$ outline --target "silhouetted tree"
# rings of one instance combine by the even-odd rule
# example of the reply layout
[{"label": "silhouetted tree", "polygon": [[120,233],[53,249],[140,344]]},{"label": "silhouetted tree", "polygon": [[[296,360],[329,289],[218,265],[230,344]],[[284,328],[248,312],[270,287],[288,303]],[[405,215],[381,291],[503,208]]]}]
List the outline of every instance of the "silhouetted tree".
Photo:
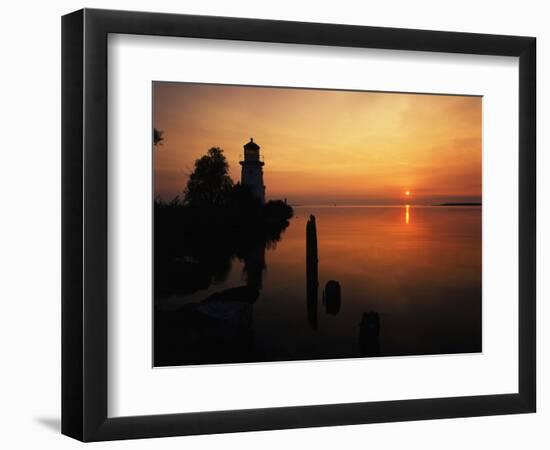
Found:
[{"label": "silhouetted tree", "polygon": [[214,147],[208,150],[207,154],[196,160],[194,165],[194,169],[189,178],[184,194],[184,203],[189,206],[198,207],[222,206],[227,204],[233,187],[233,182],[228,173],[228,164],[221,148]]},{"label": "silhouetted tree", "polygon": [[249,211],[256,210],[260,209],[261,205],[259,200],[246,185],[244,185],[238,182],[233,186],[229,199],[229,206],[234,210],[238,211],[242,214],[243,211]]},{"label": "silhouetted tree", "polygon": [[281,200],[269,200],[264,207],[265,211],[265,216],[268,218],[282,220],[287,220],[293,217],[293,208],[285,202]]},{"label": "silhouetted tree", "polygon": [[163,131],[155,128],[153,130],[153,140],[154,146],[161,144],[164,139],[163,135]]}]

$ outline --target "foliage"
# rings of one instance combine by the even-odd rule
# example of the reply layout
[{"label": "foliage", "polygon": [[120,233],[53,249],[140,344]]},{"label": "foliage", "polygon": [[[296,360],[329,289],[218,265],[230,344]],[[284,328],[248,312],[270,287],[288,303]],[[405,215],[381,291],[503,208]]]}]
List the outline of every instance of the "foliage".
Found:
[{"label": "foliage", "polygon": [[164,132],[155,128],[153,130],[153,142],[154,146],[161,145],[162,145],[162,141],[164,140],[164,135],[163,137]]},{"label": "foliage", "polygon": [[184,194],[184,204],[193,207],[217,207],[226,205],[228,201],[233,188],[233,182],[228,173],[229,166],[221,148],[214,147],[208,150],[207,154],[196,160],[194,165],[194,169],[189,178]]},{"label": "foliage", "polygon": [[157,196],[154,202],[155,291],[157,295],[169,293],[190,293],[200,289],[205,289],[213,282],[222,280],[228,275],[233,258],[243,259],[259,247],[272,248],[281,238],[293,214],[292,207],[281,200],[272,200],[263,205],[247,186],[240,183],[234,184],[228,173],[229,167],[222,150],[214,147],[196,161],[183,196],[166,202]]},{"label": "foliage", "polygon": [[293,217],[293,208],[285,202],[281,200],[269,200],[264,207],[265,215],[268,219],[287,220]]}]

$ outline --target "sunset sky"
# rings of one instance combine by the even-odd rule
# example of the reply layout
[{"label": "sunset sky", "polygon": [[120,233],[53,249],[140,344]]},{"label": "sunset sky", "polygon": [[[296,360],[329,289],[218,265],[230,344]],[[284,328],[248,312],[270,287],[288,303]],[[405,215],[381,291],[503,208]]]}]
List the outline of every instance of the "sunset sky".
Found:
[{"label": "sunset sky", "polygon": [[252,87],[156,82],[153,86],[154,127],[164,132],[164,142],[154,149],[155,193],[168,200],[183,192],[195,160],[213,146],[224,148],[234,182],[239,181],[243,146],[253,137],[265,162],[264,175],[267,199],[287,198],[290,204],[431,204],[440,202],[481,201],[482,98],[478,97]]}]

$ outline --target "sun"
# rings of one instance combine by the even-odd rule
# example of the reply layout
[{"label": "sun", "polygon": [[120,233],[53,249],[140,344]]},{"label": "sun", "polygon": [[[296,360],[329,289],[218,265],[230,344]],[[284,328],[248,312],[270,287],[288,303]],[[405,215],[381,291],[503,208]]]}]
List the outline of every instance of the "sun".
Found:
[{"label": "sun", "polygon": [[409,190],[408,189],[405,193],[406,196],[410,196],[411,194]]}]

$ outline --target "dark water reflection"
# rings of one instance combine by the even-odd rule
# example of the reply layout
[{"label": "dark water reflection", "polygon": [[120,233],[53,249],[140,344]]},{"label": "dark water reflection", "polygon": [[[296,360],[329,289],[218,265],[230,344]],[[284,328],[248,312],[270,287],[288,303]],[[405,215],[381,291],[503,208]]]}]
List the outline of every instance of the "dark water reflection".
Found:
[{"label": "dark water reflection", "polygon": [[[377,356],[481,352],[481,207],[322,207],[295,207],[295,216],[276,246],[266,249],[260,245],[242,259],[235,258],[225,277],[207,288],[188,295],[165,295],[155,299],[155,332],[163,330],[163,339],[155,339],[155,365],[168,365],[320,359]],[[317,254],[312,258],[313,248],[306,245],[306,230],[310,215],[315,215]],[[222,291],[222,299],[211,296]],[[305,264],[318,258],[315,266]]]}]

